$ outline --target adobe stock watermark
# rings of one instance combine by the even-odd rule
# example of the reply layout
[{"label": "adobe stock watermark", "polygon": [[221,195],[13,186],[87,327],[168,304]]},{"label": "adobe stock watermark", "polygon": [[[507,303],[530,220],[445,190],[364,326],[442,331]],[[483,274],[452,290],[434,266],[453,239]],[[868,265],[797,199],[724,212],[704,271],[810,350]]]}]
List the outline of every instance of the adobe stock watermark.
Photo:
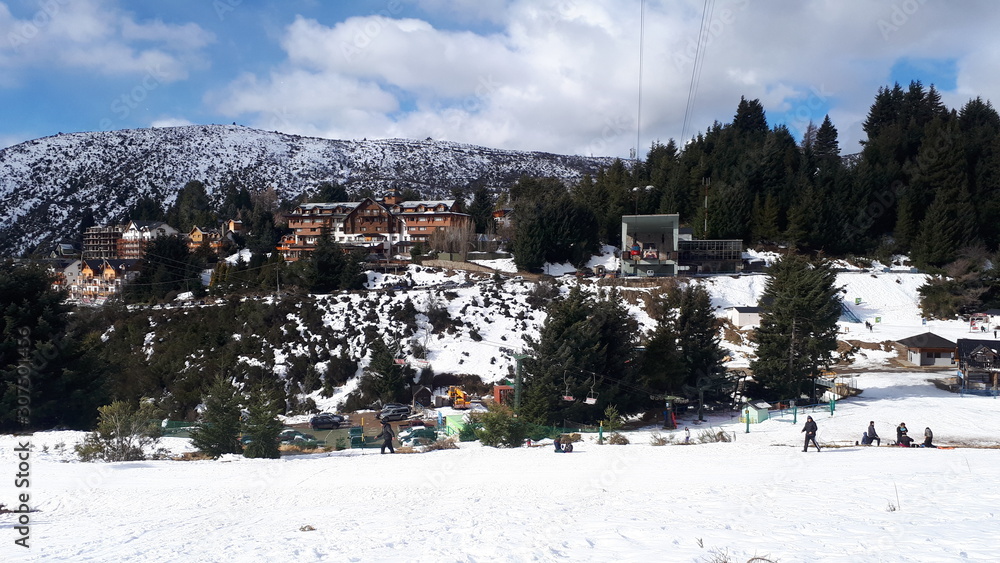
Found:
[{"label": "adobe stock watermark", "polygon": [[19,358],[16,370],[16,395],[15,418],[18,424],[25,429],[24,435],[17,438],[17,445],[14,449],[17,455],[14,477],[14,484],[17,491],[17,507],[7,511],[17,515],[17,522],[13,528],[16,533],[15,544],[30,549],[31,523],[32,503],[31,488],[32,435],[30,431],[32,419],[32,393],[37,374],[46,368],[52,360],[68,345],[62,336],[73,332],[75,325],[70,324],[62,334],[53,340],[53,345],[33,350],[30,327],[24,326],[18,328],[16,344]]},{"label": "adobe stock watermark", "polygon": [[[464,129],[467,121],[473,116],[481,112],[487,104],[490,97],[500,89],[500,84],[494,80],[492,75],[478,77],[476,84],[471,95],[461,100],[459,104],[444,111],[445,116],[442,124],[435,128],[433,134],[434,138],[449,138],[449,134]],[[502,124],[494,123],[493,127],[497,129],[504,129],[509,123],[509,119]],[[447,129],[443,126],[447,124]]]},{"label": "adobe stock watermark", "polygon": [[738,0],[731,8],[727,7],[709,21],[702,36],[702,29],[696,34],[689,36],[682,49],[676,51],[670,56],[677,70],[683,70],[688,64],[694,64],[699,49],[711,46],[714,41],[725,33],[725,30],[736,22],[738,13],[746,9],[750,5],[750,0]]},{"label": "adobe stock watermark", "polygon": [[[137,108],[158,88],[170,77],[158,64],[157,66],[146,68],[146,73],[135,86],[113,99],[108,108],[119,121],[127,119],[133,110]],[[110,130],[115,122],[110,118],[102,118],[98,125],[100,131]]]},{"label": "adobe stock watermark", "polygon": [[[30,484],[32,439],[28,433],[24,438],[18,438],[18,445],[14,450],[17,454],[17,463],[14,478],[14,484],[17,491],[17,506],[9,511],[17,516],[16,526],[12,526],[16,533],[14,543],[25,548],[29,548],[31,526],[30,522],[31,504]],[[18,423],[23,427],[29,427],[31,418],[31,393],[33,376],[37,369],[32,359],[32,344],[30,327],[18,327],[17,342],[16,341],[19,359],[16,371],[17,377],[16,383],[17,397],[15,416]],[[48,359],[42,359],[39,364],[44,365]]]},{"label": "adobe stock watermark", "polygon": [[[635,128],[635,123],[631,117],[627,117],[623,115],[619,115],[605,120],[604,124],[597,136],[593,138],[587,146],[584,154],[595,155],[606,155],[611,143],[616,141],[622,137],[625,133],[631,133]],[[638,158],[638,152],[640,148],[636,147],[636,153],[635,158]]]},{"label": "adobe stock watermark", "polygon": [[242,4],[242,0],[213,0],[212,5],[214,12],[215,10],[216,15],[220,21],[224,21],[227,15],[235,10],[239,6]]},{"label": "adobe stock watermark", "polygon": [[291,128],[291,114],[286,106],[281,107],[268,112],[267,111],[265,123],[265,129],[277,131],[289,131]]},{"label": "adobe stock watermark", "polygon": [[908,23],[913,15],[917,13],[928,0],[903,0],[892,5],[889,17],[877,19],[877,26],[882,36],[884,41],[888,41],[891,35],[898,31],[901,27]]},{"label": "adobe stock watermark", "polygon": [[61,7],[69,4],[69,0],[46,0],[41,3],[39,8],[30,19],[22,21],[16,24],[8,34],[8,42],[11,48],[15,50],[37,38],[42,31],[51,24],[54,18],[60,11]]},{"label": "adobe stock watermark", "polygon": [[805,130],[809,123],[813,121],[813,116],[816,111],[824,108],[833,94],[825,89],[825,85],[820,85],[819,87],[811,86],[805,99],[796,104],[794,108],[784,114],[784,121],[787,126],[796,128],[801,131]]},{"label": "adobe stock watermark", "polygon": [[373,15],[382,17],[367,17],[363,24],[355,26],[349,41],[342,41],[340,47],[343,58],[349,63],[353,63],[377,38],[383,32],[385,25],[383,19],[392,19],[402,11],[402,3],[398,0],[390,0],[384,9],[380,10]]}]

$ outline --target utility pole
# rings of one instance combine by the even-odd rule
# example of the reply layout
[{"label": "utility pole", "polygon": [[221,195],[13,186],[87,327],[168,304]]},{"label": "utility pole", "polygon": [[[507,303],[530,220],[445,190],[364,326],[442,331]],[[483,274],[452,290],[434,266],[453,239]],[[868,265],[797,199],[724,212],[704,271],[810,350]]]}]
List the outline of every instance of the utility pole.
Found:
[{"label": "utility pole", "polygon": [[708,220],[708,192],[710,185],[711,181],[710,177],[703,178],[704,194],[704,224],[703,237],[707,238],[708,236],[707,224]]},{"label": "utility pole", "polygon": [[513,357],[515,360],[515,374],[514,397],[514,410],[515,414],[519,414],[521,405],[522,387],[522,364],[523,360],[531,356],[527,354],[514,353]]}]

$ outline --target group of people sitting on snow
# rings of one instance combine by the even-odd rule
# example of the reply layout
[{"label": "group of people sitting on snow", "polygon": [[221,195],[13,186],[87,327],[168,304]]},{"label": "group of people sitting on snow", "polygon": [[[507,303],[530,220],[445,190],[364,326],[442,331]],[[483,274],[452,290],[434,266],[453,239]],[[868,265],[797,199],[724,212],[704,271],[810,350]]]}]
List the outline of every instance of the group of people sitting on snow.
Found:
[{"label": "group of people sitting on snow", "polygon": [[[924,433],[924,442],[918,446],[914,446],[914,439],[908,436],[908,430],[905,423],[901,423],[896,429],[896,440],[895,445],[903,447],[916,447],[937,448],[933,444],[933,433],[929,427],[926,427]],[[870,445],[874,442],[879,447],[881,441],[875,429],[875,424],[872,420],[867,429],[863,434],[860,445]]]}]

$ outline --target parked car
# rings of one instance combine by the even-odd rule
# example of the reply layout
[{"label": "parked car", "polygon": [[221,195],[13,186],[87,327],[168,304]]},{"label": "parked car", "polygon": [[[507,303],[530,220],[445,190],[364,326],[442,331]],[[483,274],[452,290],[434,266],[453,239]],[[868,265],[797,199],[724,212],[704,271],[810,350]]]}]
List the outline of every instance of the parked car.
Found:
[{"label": "parked car", "polygon": [[386,404],[376,417],[383,421],[397,421],[407,419],[411,413],[411,410],[409,406],[400,404]]},{"label": "parked car", "polygon": [[285,429],[280,433],[279,438],[281,444],[295,444],[299,445],[310,444],[314,445],[318,443],[316,437],[310,434],[302,433],[293,429]]},{"label": "parked car", "polygon": [[338,429],[345,421],[345,416],[329,413],[322,413],[314,416],[310,419],[310,427],[314,430],[319,430]]}]

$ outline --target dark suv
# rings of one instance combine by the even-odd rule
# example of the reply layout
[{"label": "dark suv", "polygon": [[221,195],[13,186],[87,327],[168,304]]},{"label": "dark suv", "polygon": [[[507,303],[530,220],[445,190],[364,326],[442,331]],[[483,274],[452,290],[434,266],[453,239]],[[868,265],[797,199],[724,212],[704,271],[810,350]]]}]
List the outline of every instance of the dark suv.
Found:
[{"label": "dark suv", "polygon": [[310,422],[310,426],[313,430],[338,429],[345,420],[343,416],[335,414],[325,413],[321,413],[311,418]]},{"label": "dark suv", "polygon": [[377,416],[377,418],[383,421],[396,421],[405,420],[411,414],[411,410],[409,406],[401,404],[386,404]]}]

